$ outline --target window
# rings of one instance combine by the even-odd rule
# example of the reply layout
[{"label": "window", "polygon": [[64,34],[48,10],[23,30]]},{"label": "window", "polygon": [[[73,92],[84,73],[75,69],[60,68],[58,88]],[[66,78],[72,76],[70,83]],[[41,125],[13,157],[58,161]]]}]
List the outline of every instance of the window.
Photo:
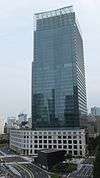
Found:
[{"label": "window", "polygon": [[34,143],[37,143],[37,140],[34,140]]},{"label": "window", "polygon": [[54,145],[53,148],[56,149],[57,147],[57,145]]},{"label": "window", "polygon": [[67,142],[67,140],[63,140],[63,144],[66,144]]},{"label": "window", "polygon": [[48,136],[49,139],[53,138],[51,137],[53,136]]},{"label": "window", "polygon": [[37,132],[34,132],[34,134],[37,134]]},{"label": "window", "polygon": [[71,149],[72,149],[72,145],[69,145],[68,148]]},{"label": "window", "polygon": [[52,149],[52,145],[49,145],[49,149]]},{"label": "window", "polygon": [[82,149],[82,146],[80,144],[80,149]]},{"label": "window", "polygon": [[39,140],[39,143],[42,143],[42,140]]},{"label": "window", "polygon": [[77,145],[74,145],[74,149],[77,149]]},{"label": "window", "polygon": [[77,144],[77,140],[73,140],[73,143],[76,144]]},{"label": "window", "polygon": [[32,150],[30,150],[30,154],[32,154]]},{"label": "window", "polygon": [[47,145],[44,145],[44,148],[47,148]]},{"label": "window", "polygon": [[34,148],[37,148],[39,146],[35,145],[34,144]]},{"label": "window", "polygon": [[61,144],[61,140],[58,140],[58,143]]},{"label": "window", "polygon": [[61,132],[58,132],[59,135],[61,135]]},{"label": "window", "polygon": [[73,132],[73,134],[76,134],[76,132]]},{"label": "window", "polygon": [[37,150],[34,150],[34,153],[37,154]]},{"label": "window", "polygon": [[54,135],[56,135],[56,132],[53,132]]},{"label": "window", "polygon": [[77,139],[77,136],[73,136],[73,139]]},{"label": "window", "polygon": [[63,149],[67,149],[67,145],[65,145],[64,144]]},{"label": "window", "polygon": [[63,147],[60,145],[58,145],[58,148],[61,149]]},{"label": "window", "polygon": [[44,143],[47,143],[47,140],[44,140]]},{"label": "window", "polygon": [[34,136],[34,138],[37,138],[37,136]]},{"label": "window", "polygon": [[74,151],[74,155],[77,155],[77,151]]},{"label": "window", "polygon": [[63,132],[64,135],[66,135],[66,132]]},{"label": "window", "polygon": [[68,135],[68,139],[71,139],[73,137],[69,136]]},{"label": "window", "polygon": [[68,132],[68,135],[72,134],[70,133],[72,132]]},{"label": "window", "polygon": [[39,136],[39,139],[42,139],[42,136]]},{"label": "window", "polygon": [[42,145],[39,145],[39,148],[42,148]]},{"label": "window", "polygon": [[61,139],[61,136],[58,136],[58,139]]},{"label": "window", "polygon": [[44,136],[44,139],[47,139],[47,136]]},{"label": "window", "polygon": [[53,143],[57,143],[57,140],[53,140]]},{"label": "window", "polygon": [[66,136],[63,136],[63,139],[66,139]]},{"label": "window", "polygon": [[51,132],[48,132],[48,134],[51,134]]},{"label": "window", "polygon": [[46,133],[48,132],[44,132],[44,135],[48,134]]},{"label": "window", "polygon": [[80,151],[80,155],[82,155],[82,151]]},{"label": "window", "polygon": [[79,140],[79,144],[82,144],[82,142],[83,141]]},{"label": "window", "polygon": [[52,141],[50,140],[47,142],[52,143]]},{"label": "window", "polygon": [[72,151],[69,151],[68,154],[72,155]]},{"label": "window", "polygon": [[72,140],[68,140],[68,144],[72,144]]}]

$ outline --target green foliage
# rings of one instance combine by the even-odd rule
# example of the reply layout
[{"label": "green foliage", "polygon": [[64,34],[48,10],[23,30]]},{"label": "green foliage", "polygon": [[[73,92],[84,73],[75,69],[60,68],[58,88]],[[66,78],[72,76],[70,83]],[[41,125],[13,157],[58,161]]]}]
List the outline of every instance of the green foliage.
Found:
[{"label": "green foliage", "polygon": [[94,164],[94,178],[100,178],[100,137],[98,137],[97,141],[98,145],[96,151],[96,156]]},{"label": "green foliage", "polygon": [[77,165],[72,163],[61,163],[56,165],[55,165],[52,170],[52,172],[60,174],[69,173],[70,173],[76,170],[77,169]]},{"label": "green foliage", "polygon": [[72,160],[72,155],[71,154],[67,154],[66,157],[66,159]]},{"label": "green foliage", "polygon": [[96,139],[94,138],[89,138],[87,148],[89,152],[89,155],[92,156],[95,154],[96,144]]},{"label": "green foliage", "polygon": [[61,177],[57,174],[55,174],[50,177],[52,178],[59,178]]},{"label": "green foliage", "polygon": [[6,146],[7,144],[6,143],[2,143],[2,145],[0,142],[0,148],[2,148]]},{"label": "green foliage", "polygon": [[100,137],[95,137],[97,138],[89,138],[87,145],[87,150],[88,148],[89,154],[90,156],[94,156],[96,151],[96,149],[99,143],[100,139]]},{"label": "green foliage", "polygon": [[76,170],[77,169],[77,165],[75,164],[70,164],[72,163],[68,164],[67,171],[70,173]]}]

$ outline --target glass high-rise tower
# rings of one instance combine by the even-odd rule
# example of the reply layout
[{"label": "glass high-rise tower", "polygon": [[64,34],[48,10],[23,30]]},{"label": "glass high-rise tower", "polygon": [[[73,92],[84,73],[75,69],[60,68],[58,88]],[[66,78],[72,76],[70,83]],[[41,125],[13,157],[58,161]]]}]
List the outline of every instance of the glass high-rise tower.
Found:
[{"label": "glass high-rise tower", "polygon": [[35,14],[36,20],[36,29],[34,32],[34,60],[32,64],[32,120],[33,128],[36,127],[80,127],[80,121],[82,117],[86,116],[87,112],[86,94],[85,77],[84,63],[83,44],[81,33],[76,19],[75,13],[72,6],[67,7],[52,11]]}]

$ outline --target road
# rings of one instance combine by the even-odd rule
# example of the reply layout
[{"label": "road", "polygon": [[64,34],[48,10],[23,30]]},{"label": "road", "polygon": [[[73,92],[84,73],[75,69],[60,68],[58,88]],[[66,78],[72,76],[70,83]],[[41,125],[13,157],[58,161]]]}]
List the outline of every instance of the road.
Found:
[{"label": "road", "polygon": [[[19,166],[23,167],[21,168],[25,168],[23,169],[28,171],[26,172],[29,172],[31,176],[29,177],[36,178],[50,178],[50,177],[47,172],[40,168],[35,165],[31,164],[24,164]],[[33,175],[34,175],[34,176],[33,177]]]},{"label": "road", "polygon": [[[7,149],[2,149],[4,150],[0,150],[1,155],[2,155],[4,156],[0,156],[2,161],[2,164],[5,164],[6,166],[11,168],[10,171],[11,173],[11,170],[13,174],[14,174],[14,169],[15,171],[15,175],[17,171],[18,174],[19,172],[19,176],[17,173],[17,178],[50,178],[49,174],[47,174],[49,173],[39,167],[31,163],[30,164],[30,160],[26,159],[25,158],[21,156],[21,157],[16,155],[12,155],[9,149],[7,152]],[[13,178],[14,178],[14,175],[12,177]]]},{"label": "road", "polygon": [[10,168],[5,165],[4,164],[1,168],[4,172],[4,174],[2,174],[8,178],[20,178],[20,176],[16,174],[12,171],[9,169]]},{"label": "road", "polygon": [[12,166],[20,173],[21,177],[19,178],[35,178],[33,172],[28,169],[28,168],[23,165],[21,165],[17,164]]},{"label": "road", "polygon": [[77,171],[75,171],[75,172],[70,174],[68,177],[71,178],[91,178],[93,173],[93,165],[85,164],[83,164],[81,168]]}]

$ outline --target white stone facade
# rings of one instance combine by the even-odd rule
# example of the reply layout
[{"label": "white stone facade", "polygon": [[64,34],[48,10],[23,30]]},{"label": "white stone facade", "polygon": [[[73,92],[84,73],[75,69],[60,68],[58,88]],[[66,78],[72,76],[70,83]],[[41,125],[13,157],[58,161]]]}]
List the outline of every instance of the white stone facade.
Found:
[{"label": "white stone facade", "polygon": [[4,133],[4,119],[2,115],[0,115],[0,135]]},{"label": "white stone facade", "polygon": [[61,150],[63,149],[67,151],[67,154],[71,154],[74,156],[85,156],[85,150],[86,146],[85,137],[85,130],[81,129],[82,130],[62,130],[58,129],[60,130],[11,130],[10,133],[10,148],[23,155],[36,155],[38,150],[45,149],[57,149]]}]

